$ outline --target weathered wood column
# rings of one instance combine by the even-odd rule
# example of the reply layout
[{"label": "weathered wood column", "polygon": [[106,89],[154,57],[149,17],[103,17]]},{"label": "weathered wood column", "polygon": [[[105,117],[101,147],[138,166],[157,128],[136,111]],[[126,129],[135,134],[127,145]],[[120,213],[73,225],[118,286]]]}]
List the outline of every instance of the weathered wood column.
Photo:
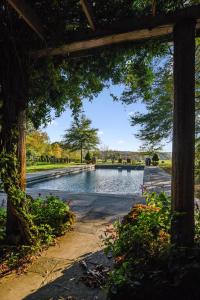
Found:
[{"label": "weathered wood column", "polygon": [[172,222],[172,241],[178,245],[189,246],[193,245],[194,235],[194,157],[195,135],[195,24],[195,20],[190,20],[186,19],[176,24],[174,28],[174,109],[173,132],[173,151],[172,158],[173,162],[172,179],[172,208],[175,213],[175,216]]}]

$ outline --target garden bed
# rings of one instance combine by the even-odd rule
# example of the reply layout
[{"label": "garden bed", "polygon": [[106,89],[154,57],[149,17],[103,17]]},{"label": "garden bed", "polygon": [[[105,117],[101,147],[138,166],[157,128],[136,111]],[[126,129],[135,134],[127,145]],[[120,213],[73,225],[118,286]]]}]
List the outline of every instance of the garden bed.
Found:
[{"label": "garden bed", "polygon": [[58,198],[54,196],[48,196],[46,199],[39,198],[32,200],[31,204],[29,208],[30,217],[32,220],[34,225],[37,229],[37,236],[35,236],[35,240],[32,245],[25,245],[17,243],[17,239],[15,245],[11,245],[7,242],[6,237],[6,209],[0,207],[0,277],[5,275],[13,270],[17,271],[18,273],[26,269],[26,266],[32,262],[41,252],[45,248],[55,243],[56,238],[64,234],[70,230],[75,220],[75,215],[71,211],[69,205],[65,203]]},{"label": "garden bed", "polygon": [[113,270],[110,274],[108,286],[110,299],[124,299],[126,294],[126,299],[144,300],[149,299],[159,300],[176,299],[195,300],[200,299],[200,289],[199,285],[200,277],[200,248],[199,244],[200,238],[200,215],[199,210],[195,212],[196,227],[194,248],[176,247],[170,243],[170,227],[172,216],[170,198],[163,194],[151,193],[153,194],[146,195],[147,205],[135,205],[127,216],[123,218],[122,222],[118,222],[112,227],[107,228],[105,241],[107,253],[112,253],[115,261],[115,265]]}]

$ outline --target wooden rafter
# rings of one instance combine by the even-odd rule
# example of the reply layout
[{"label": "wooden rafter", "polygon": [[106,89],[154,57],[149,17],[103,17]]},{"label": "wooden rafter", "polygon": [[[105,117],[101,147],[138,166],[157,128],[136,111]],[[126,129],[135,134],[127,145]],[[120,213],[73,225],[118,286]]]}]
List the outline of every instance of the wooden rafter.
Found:
[{"label": "wooden rafter", "polygon": [[103,37],[81,41],[80,41],[69,43],[60,47],[56,48],[49,48],[40,50],[36,52],[34,56],[35,58],[39,58],[47,56],[51,56],[62,55],[80,51],[88,50],[91,49],[110,45],[124,42],[141,40],[144,39],[156,37],[163,36],[171,34],[173,30],[173,26],[164,26],[152,30],[144,29],[135,31],[116,34],[108,35]]},{"label": "wooden rafter", "polygon": [[89,24],[93,31],[95,31],[95,21],[91,6],[90,5],[87,0],[80,0],[80,3],[87,19]]},{"label": "wooden rafter", "polygon": [[164,36],[170,36],[172,41],[172,34],[174,26],[177,22],[183,19],[193,19],[197,20],[197,29],[200,29],[200,5],[196,5],[191,7],[180,10],[177,12],[164,15],[159,15],[154,17],[150,16],[143,18],[127,20],[113,24],[111,24],[110,28],[100,32],[95,32],[89,36],[79,36],[77,40],[72,41],[62,46],[55,48],[50,48],[42,49],[34,53],[33,56],[37,58],[48,56],[65,55],[72,53],[110,45],[125,42],[136,41]]},{"label": "wooden rafter", "polygon": [[32,8],[23,0],[7,0],[7,1],[18,14],[20,17],[24,19],[24,20],[33,31],[43,40],[44,40],[43,31],[42,26],[38,18]]}]

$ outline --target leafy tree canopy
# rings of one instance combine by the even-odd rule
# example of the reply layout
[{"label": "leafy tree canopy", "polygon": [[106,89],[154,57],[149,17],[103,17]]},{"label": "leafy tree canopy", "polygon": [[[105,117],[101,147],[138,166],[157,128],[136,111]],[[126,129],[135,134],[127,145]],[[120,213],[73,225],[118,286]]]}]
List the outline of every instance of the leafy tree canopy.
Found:
[{"label": "leafy tree canopy", "polygon": [[47,152],[49,144],[49,139],[48,135],[40,130],[33,130],[32,132],[27,135],[26,142],[27,152],[32,154],[31,155],[39,156],[48,154],[47,153]]},{"label": "leafy tree canopy", "polygon": [[99,144],[98,129],[92,128],[91,127],[91,120],[86,118],[84,115],[81,115],[78,120],[73,121],[71,127],[67,130],[65,135],[64,138],[64,142],[67,147],[71,149],[71,151],[81,150],[81,162],[82,160],[82,150],[88,150],[95,149],[95,147]]},{"label": "leafy tree canopy", "polygon": [[[80,112],[82,101],[86,98],[91,100],[95,96],[105,87],[111,83],[117,84],[124,83],[129,87],[131,86],[131,97],[129,91],[125,91],[123,95],[129,102],[141,95],[149,98],[148,91],[153,80],[152,65],[152,60],[154,56],[159,56],[166,52],[166,46],[159,42],[145,42],[123,46],[115,46],[104,49],[89,52],[78,58],[70,57],[49,58],[37,60],[30,59],[29,53],[37,49],[61,45],[71,40],[80,32],[86,34],[90,32],[87,21],[78,1],[73,0],[51,1],[46,0],[36,1],[27,0],[41,20],[44,26],[45,36],[45,42],[40,41],[38,38],[8,5],[7,1],[2,1],[0,5],[0,16],[2,20],[0,26],[0,30],[2,34],[3,47],[10,47],[11,40],[16,57],[23,57],[20,65],[26,66],[25,81],[28,73],[29,84],[28,97],[29,117],[37,128],[41,123],[47,124],[52,117],[51,111],[54,110],[56,116],[60,115],[66,107],[70,107],[74,113]],[[119,21],[127,17],[132,17],[151,14],[152,8],[152,0],[107,1],[103,0],[101,1],[91,1],[93,8],[94,14],[100,28],[104,28],[115,21]],[[198,3],[198,1],[188,1],[178,0],[174,1],[164,0],[157,0],[156,5],[157,13],[165,13],[191,4]],[[7,56],[6,51],[2,50],[1,54],[2,60]]]},{"label": "leafy tree canopy", "polygon": [[[153,83],[148,93],[149,97],[147,98],[139,98],[144,104],[145,102],[147,112],[143,113],[138,112],[131,116],[131,126],[140,125],[140,130],[136,135],[139,139],[143,141],[145,148],[151,148],[155,150],[160,145],[164,142],[171,141],[172,136],[173,96],[173,76],[172,55],[170,51],[168,55],[164,56],[159,60],[157,60],[156,67],[153,68],[154,72],[154,78]],[[196,135],[198,138],[200,131],[200,40],[198,37],[196,40],[196,87],[195,91],[196,105]]]}]

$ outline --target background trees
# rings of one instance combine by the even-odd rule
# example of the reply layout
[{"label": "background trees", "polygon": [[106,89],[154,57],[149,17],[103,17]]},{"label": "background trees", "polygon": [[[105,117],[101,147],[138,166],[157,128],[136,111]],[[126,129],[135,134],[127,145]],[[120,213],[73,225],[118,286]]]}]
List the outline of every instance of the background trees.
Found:
[{"label": "background trees", "polygon": [[51,149],[49,149],[49,145],[50,143],[48,135],[40,130],[34,130],[28,134],[26,139],[27,153],[28,156],[39,157],[43,155],[47,155],[47,153],[50,153],[51,155]]},{"label": "background trees", "polygon": [[[172,53],[173,49],[169,48],[167,53],[160,58],[155,60],[155,66],[151,69],[153,73],[153,79],[151,87],[142,95],[137,99],[145,103],[147,112],[143,113],[136,113],[130,117],[131,126],[140,125],[140,129],[136,136],[144,142],[145,148],[150,148],[154,149],[163,143],[167,141],[171,141],[172,135],[172,126],[173,104],[173,70]],[[196,40],[196,107],[196,136],[198,136],[200,132],[200,62],[200,40],[198,37]],[[122,99],[126,104],[129,100],[129,97],[125,97]],[[131,88],[129,85],[129,93],[131,93]]]},{"label": "background trees", "polygon": [[81,117],[74,121],[71,126],[66,132],[63,143],[73,151],[80,150],[81,152],[81,164],[83,161],[83,150],[90,150],[95,149],[95,147],[99,144],[98,129],[92,128],[91,127],[91,120],[87,119],[84,115],[81,115]]}]

